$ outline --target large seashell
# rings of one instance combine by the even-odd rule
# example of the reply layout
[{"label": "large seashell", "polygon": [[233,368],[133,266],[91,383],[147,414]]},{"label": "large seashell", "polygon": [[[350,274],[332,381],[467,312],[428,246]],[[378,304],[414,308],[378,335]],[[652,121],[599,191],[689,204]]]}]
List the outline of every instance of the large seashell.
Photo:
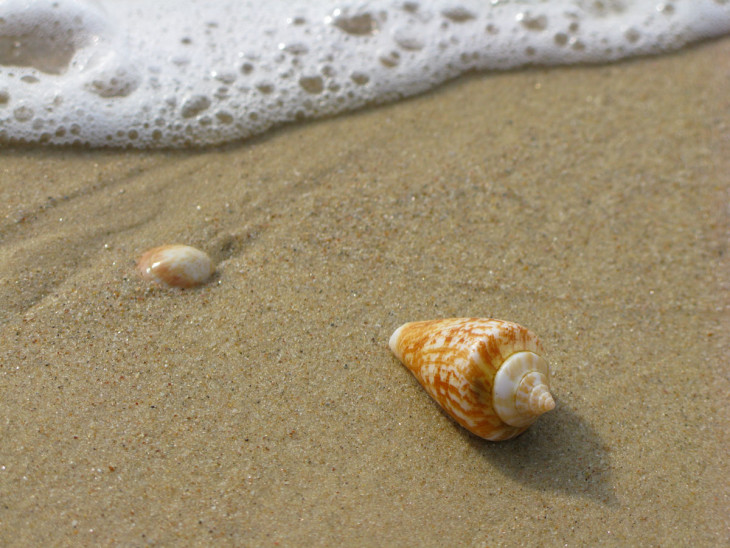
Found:
[{"label": "large seashell", "polygon": [[541,357],[542,347],[536,336],[524,327],[508,321],[474,318],[455,318],[407,323],[397,329],[390,338],[389,345],[396,357],[409,368],[425,389],[454,420],[478,436],[493,441],[509,439],[522,433],[542,414],[554,408],[555,404],[549,389],[549,369],[546,361]]},{"label": "large seashell", "polygon": [[186,245],[165,245],[147,250],[139,259],[137,263],[137,269],[142,278],[172,287],[189,288],[202,284],[211,276],[215,269],[211,259],[205,252]]}]

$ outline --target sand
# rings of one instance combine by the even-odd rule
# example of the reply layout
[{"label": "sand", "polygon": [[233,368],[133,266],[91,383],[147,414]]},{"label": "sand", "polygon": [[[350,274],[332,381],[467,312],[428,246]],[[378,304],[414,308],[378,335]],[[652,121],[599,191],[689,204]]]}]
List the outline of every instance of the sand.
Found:
[{"label": "sand", "polygon": [[[153,152],[23,148],[0,150],[0,395],[0,546],[188,545],[193,546],[722,546],[730,542],[728,401],[730,180],[730,40],[724,38],[675,54],[606,66],[541,69],[468,76],[421,97],[337,118],[287,127],[256,139],[210,150]],[[388,350],[388,337],[402,322],[452,316],[485,316],[517,321],[541,336],[551,366],[557,406],[516,440],[494,443],[475,438],[448,418]],[[134,271],[134,259],[149,247],[179,241],[208,251],[218,264],[214,280],[198,290],[167,290],[142,282]]]}]

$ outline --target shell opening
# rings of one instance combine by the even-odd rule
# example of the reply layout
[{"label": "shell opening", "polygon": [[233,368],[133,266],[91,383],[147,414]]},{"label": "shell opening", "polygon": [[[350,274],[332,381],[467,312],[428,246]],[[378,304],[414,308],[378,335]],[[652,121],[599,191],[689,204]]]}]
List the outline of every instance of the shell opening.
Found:
[{"label": "shell opening", "polygon": [[521,427],[531,424],[542,414],[554,408],[555,402],[549,390],[549,369],[546,361],[535,353],[527,351],[514,353],[506,359],[495,376],[493,394],[493,404],[495,411],[502,421],[512,426]]}]

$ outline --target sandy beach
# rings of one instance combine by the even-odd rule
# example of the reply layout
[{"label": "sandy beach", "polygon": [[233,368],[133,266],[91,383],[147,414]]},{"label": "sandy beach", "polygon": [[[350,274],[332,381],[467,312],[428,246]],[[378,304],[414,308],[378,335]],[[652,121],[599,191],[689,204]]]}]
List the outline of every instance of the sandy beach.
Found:
[{"label": "sandy beach", "polygon": [[[671,54],[603,66],[547,68],[467,76],[423,96],[341,117],[284,127],[253,140],[208,150],[140,151],[15,148],[0,149],[0,546],[726,546],[730,541],[728,354],[730,347],[730,38]],[[537,333],[546,348],[557,406],[517,439],[495,443],[474,437],[447,417],[387,348],[388,337],[405,321],[464,316],[493,317],[517,322]],[[213,281],[196,290],[164,290],[138,278],[134,261],[146,248],[181,242],[206,250],[218,264]]]}]

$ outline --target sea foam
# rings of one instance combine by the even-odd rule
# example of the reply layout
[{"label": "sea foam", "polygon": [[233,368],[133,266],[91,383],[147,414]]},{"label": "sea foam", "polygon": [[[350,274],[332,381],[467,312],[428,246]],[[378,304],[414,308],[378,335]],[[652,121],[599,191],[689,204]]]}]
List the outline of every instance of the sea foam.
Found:
[{"label": "sea foam", "polygon": [[375,1],[281,0],[253,1],[213,0],[0,0],[0,143],[86,144],[98,146],[171,147],[214,144],[250,136],[282,123],[337,113],[416,94],[467,71],[556,64],[607,62],[629,56],[674,50],[689,42],[730,32],[730,0],[557,0],[549,1],[487,0]]}]

